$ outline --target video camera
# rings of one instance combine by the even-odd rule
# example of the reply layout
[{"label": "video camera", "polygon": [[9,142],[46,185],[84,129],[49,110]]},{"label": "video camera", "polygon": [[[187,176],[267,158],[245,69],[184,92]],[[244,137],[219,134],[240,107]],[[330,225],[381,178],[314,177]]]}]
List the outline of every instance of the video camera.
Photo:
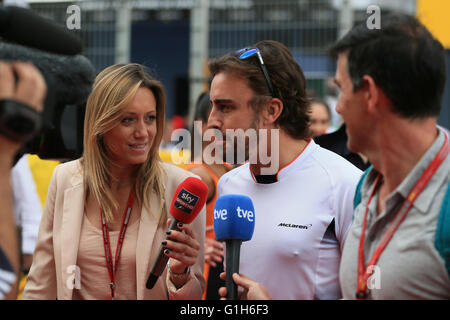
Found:
[{"label": "video camera", "polygon": [[47,85],[47,93],[42,114],[38,114],[29,107],[19,103],[1,103],[0,114],[0,133],[14,140],[24,142],[24,146],[19,154],[29,153],[36,154],[42,159],[71,160],[81,156],[83,148],[83,130],[85,103],[90,92],[95,75],[95,70],[90,61],[80,54],[82,50],[81,41],[74,34],[50,20],[40,16],[27,9],[16,7],[0,7],[0,60],[7,61],[28,61],[32,63],[42,72]]}]

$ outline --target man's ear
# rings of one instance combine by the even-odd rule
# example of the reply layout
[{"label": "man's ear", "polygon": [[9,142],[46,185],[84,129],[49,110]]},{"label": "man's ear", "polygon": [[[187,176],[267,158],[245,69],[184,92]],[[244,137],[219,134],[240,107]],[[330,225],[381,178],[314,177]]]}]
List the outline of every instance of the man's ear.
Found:
[{"label": "man's ear", "polygon": [[369,112],[373,112],[378,104],[379,93],[378,92],[379,89],[377,85],[371,76],[367,75],[364,75],[362,79],[363,83],[363,84],[360,89],[360,90],[364,90],[363,96],[365,101],[366,101],[367,109]]},{"label": "man's ear", "polygon": [[381,114],[384,112],[383,108],[390,105],[390,101],[387,97],[383,91],[375,82],[373,78],[369,75],[363,75],[363,89],[365,90],[364,95],[367,104],[367,108],[368,112],[375,112]]},{"label": "man's ear", "polygon": [[264,107],[261,113],[263,124],[265,126],[274,124],[275,122],[280,116],[283,110],[283,103],[280,99],[276,98],[272,98]]}]

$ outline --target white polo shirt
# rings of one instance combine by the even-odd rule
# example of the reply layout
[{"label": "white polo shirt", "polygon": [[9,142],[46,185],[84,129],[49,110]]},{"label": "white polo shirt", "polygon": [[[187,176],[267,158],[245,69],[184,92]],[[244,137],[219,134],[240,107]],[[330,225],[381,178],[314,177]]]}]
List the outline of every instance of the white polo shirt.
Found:
[{"label": "white polo shirt", "polygon": [[42,213],[41,203],[37,192],[35,182],[30,168],[28,164],[28,160],[27,155],[23,155],[11,170],[11,182],[13,197],[13,201],[16,224],[22,228],[21,237],[21,252],[24,254],[33,254],[36,245]]},{"label": "white polo shirt", "polygon": [[354,192],[361,174],[360,170],[340,156],[319,146],[312,139],[302,153],[292,162],[278,172],[277,182],[266,184],[257,183],[252,174],[248,162],[222,176],[218,184],[218,196],[229,194],[241,194],[249,196],[253,202],[255,210],[255,230],[251,240],[242,244],[241,251],[239,272],[264,285],[273,299],[337,299],[341,297],[341,291],[339,285],[339,268],[341,252],[352,221]]}]

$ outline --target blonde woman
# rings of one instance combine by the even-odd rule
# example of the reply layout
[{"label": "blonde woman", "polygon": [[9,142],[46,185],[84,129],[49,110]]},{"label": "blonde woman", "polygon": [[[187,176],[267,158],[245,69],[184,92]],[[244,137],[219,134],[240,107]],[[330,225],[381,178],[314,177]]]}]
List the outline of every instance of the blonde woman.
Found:
[{"label": "blonde woman", "polygon": [[[203,248],[205,229],[205,208],[191,225],[181,227],[182,232],[170,231],[169,240],[165,241],[168,216],[168,206],[177,186],[187,177],[193,174],[159,160],[158,149],[163,131],[166,98],[162,84],[150,76],[143,66],[136,64],[119,64],[108,67],[97,76],[87,102],[84,129],[84,153],[81,159],[59,165],[54,171],[40,228],[38,241],[23,298],[28,299],[200,299],[204,290],[203,267]],[[168,266],[152,290],[146,290],[145,285],[150,269],[157,257],[161,245],[166,247],[165,253],[170,257]]]}]

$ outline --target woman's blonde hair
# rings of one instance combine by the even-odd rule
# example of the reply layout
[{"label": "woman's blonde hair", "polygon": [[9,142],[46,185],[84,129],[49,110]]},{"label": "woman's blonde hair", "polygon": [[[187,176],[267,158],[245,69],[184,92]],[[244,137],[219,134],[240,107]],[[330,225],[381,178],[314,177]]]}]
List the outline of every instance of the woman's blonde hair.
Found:
[{"label": "woman's blonde hair", "polygon": [[151,76],[145,67],[139,64],[132,63],[128,64],[118,64],[108,67],[98,74],[93,85],[93,89],[87,101],[84,128],[84,152],[81,160],[83,165],[86,193],[92,195],[96,201],[101,204],[102,209],[108,222],[113,220],[113,210],[117,210],[119,206],[112,193],[110,187],[112,177],[110,169],[111,159],[103,142],[103,135],[114,127],[118,125],[126,107],[130,104],[139,88],[148,88],[156,98],[156,122],[157,130],[147,160],[138,166],[136,176],[136,182],[135,186],[137,203],[150,209],[150,196],[153,191],[161,201],[158,210],[160,217],[160,224],[166,223],[167,215],[164,196],[163,173],[158,152],[163,132],[165,117],[166,95],[162,84]]}]

